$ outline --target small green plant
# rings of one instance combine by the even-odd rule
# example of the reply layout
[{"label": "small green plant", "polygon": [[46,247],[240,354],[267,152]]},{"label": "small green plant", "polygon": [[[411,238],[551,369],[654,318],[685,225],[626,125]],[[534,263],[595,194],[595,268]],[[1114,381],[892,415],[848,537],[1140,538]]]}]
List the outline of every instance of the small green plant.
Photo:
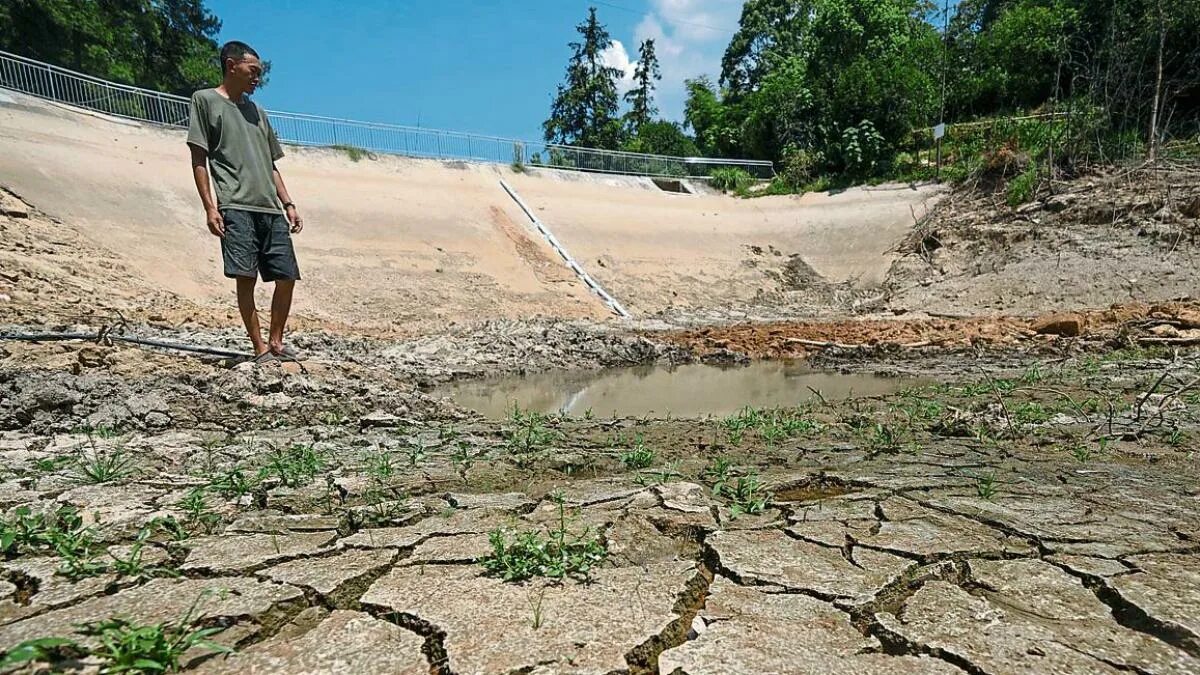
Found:
[{"label": "small green plant", "polygon": [[621,454],[621,460],[625,467],[630,470],[638,470],[650,467],[654,463],[655,457],[655,453],[650,449],[645,446],[643,438],[640,434],[636,440],[632,448]]},{"label": "small green plant", "polygon": [[259,472],[259,479],[275,476],[286,487],[301,487],[312,482],[315,477],[324,467],[324,461],[312,445],[295,444],[282,451],[275,449],[270,454],[266,465]]},{"label": "small green plant", "polygon": [[152,519],[147,525],[162,532],[175,541],[183,541],[190,538],[190,534],[186,528],[176,519],[174,515],[169,515]]},{"label": "small green plant", "polygon": [[117,447],[109,449],[99,449],[93,441],[90,452],[82,452],[75,457],[71,468],[77,481],[89,484],[102,484],[116,481],[126,477],[132,473],[134,462],[124,451],[122,447]]},{"label": "small green plant", "polygon": [[470,469],[474,461],[474,457],[471,452],[470,445],[467,441],[463,440],[456,441],[455,449],[451,455],[451,461],[461,472],[465,472]]},{"label": "small green plant", "polygon": [[755,475],[737,477],[736,482],[726,483],[722,493],[730,502],[730,518],[736,518],[742,514],[758,514],[764,511],[768,502],[773,498],[773,494],[768,491],[764,483]]},{"label": "small green plant", "polygon": [[366,457],[365,468],[366,474],[373,479],[379,481],[385,481],[393,476],[396,472],[393,455],[385,450],[376,449]]},{"label": "small green plant", "polygon": [[415,467],[422,463],[426,460],[427,456],[425,448],[418,441],[411,444],[407,447],[405,451],[408,461],[410,467]]},{"label": "small green plant", "polygon": [[975,485],[978,496],[983,499],[990,501],[997,494],[998,488],[994,472],[987,474],[981,474],[975,477],[976,483]]},{"label": "small green plant", "polygon": [[1037,192],[1040,178],[1037,163],[1032,163],[1027,169],[1010,181],[1007,190],[1007,202],[1010,207],[1016,207],[1029,202],[1033,200]]},{"label": "small green plant", "polygon": [[557,438],[557,433],[549,427],[549,419],[546,415],[533,411],[523,412],[515,402],[509,416],[509,425],[505,428],[504,433],[507,446],[513,453],[527,453],[547,446]]},{"label": "small green plant", "polygon": [[593,535],[588,527],[580,535],[571,535],[568,530],[564,496],[556,492],[552,497],[557,507],[557,526],[542,533],[531,531],[517,533],[510,538],[505,531],[498,529],[488,533],[493,552],[480,562],[488,573],[500,577],[505,581],[516,582],[539,576],[560,579],[568,577],[587,579],[592,569],[603,562],[607,555],[606,546],[598,535]]},{"label": "small green plant", "polygon": [[221,522],[221,517],[213,511],[207,501],[204,488],[194,488],[179,503],[179,508],[184,514],[184,524],[192,528],[201,530],[207,534],[211,534]]},{"label": "small green plant", "polygon": [[1089,445],[1085,441],[1079,440],[1072,444],[1070,448],[1072,456],[1080,463],[1085,463],[1091,459],[1092,455],[1092,451]]},{"label": "small green plant", "polygon": [[712,490],[714,495],[722,495],[732,478],[732,464],[730,460],[724,457],[717,457],[701,472],[701,479],[712,484]]},{"label": "small green plant", "polygon": [[543,622],[543,605],[546,589],[544,585],[535,596],[532,592],[527,599],[532,615],[531,627],[535,630],[539,629]]},{"label": "small green plant", "polygon": [[53,473],[66,466],[70,465],[73,459],[69,457],[42,458],[34,461],[34,469],[41,473]]},{"label": "small green plant", "polygon": [[679,462],[677,461],[665,465],[654,471],[647,471],[639,473],[635,481],[641,485],[663,485],[683,476],[678,470]]},{"label": "small green plant", "polygon": [[252,492],[260,483],[256,476],[246,474],[240,466],[234,466],[210,480],[209,486],[221,496],[226,499],[240,498]]},{"label": "small green plant", "polygon": [[1027,426],[1034,425],[1043,424],[1047,422],[1051,419],[1051,414],[1042,404],[1035,402],[1024,402],[1017,406],[1012,413],[1014,422],[1018,424]]},{"label": "small green plant", "polygon": [[72,639],[55,637],[45,637],[24,641],[6,652],[0,660],[0,671],[6,671],[28,663],[39,662],[52,663],[69,659],[76,659],[86,655],[86,651]]},{"label": "small green plant", "polygon": [[146,565],[143,561],[143,550],[153,532],[157,527],[157,523],[151,523],[140,529],[138,534],[128,553],[125,557],[117,556],[110,551],[109,554],[113,561],[108,568],[122,577],[140,580],[168,576],[178,576],[178,572],[171,569],[154,565]]},{"label": "small green plant", "polygon": [[879,452],[896,452],[902,449],[906,441],[907,436],[904,430],[889,423],[876,422],[872,427],[866,439],[867,444],[872,451]]},{"label": "small green plant", "polygon": [[217,653],[232,653],[233,649],[215,642],[209,638],[225,629],[221,627],[200,628],[195,625],[195,611],[202,594],[179,621],[147,625],[141,625],[122,617],[114,617],[103,621],[87,623],[79,626],[79,633],[95,638],[95,647],[89,649],[68,638],[48,637],[26,641],[9,650],[0,661],[0,670],[36,661],[56,662],[69,658],[94,657],[99,663],[101,673],[154,673],[177,672],[181,669],[180,660],[187,651],[198,648]]}]

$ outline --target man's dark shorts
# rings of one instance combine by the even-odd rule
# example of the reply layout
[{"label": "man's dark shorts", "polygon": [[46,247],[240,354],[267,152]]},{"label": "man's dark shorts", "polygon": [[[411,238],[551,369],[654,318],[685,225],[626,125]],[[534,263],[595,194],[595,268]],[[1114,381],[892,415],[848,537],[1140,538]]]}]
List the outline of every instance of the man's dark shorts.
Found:
[{"label": "man's dark shorts", "polygon": [[284,280],[300,280],[300,275],[291,239],[289,223],[283,215],[230,209],[226,209],[222,211],[226,234],[221,241],[225,276],[231,278],[245,277],[254,278],[260,274],[264,282]]}]

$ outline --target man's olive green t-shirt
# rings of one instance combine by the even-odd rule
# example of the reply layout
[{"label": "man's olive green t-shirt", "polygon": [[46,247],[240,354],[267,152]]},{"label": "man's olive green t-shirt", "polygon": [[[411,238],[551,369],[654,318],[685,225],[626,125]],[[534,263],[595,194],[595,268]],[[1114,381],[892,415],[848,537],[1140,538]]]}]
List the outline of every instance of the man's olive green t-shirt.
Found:
[{"label": "man's olive green t-shirt", "polygon": [[263,108],[243,97],[242,103],[235,103],[213,89],[204,89],[193,93],[190,105],[190,120],[187,144],[206,150],[219,207],[278,214],[282,212],[272,175],[274,162],[284,155]]}]

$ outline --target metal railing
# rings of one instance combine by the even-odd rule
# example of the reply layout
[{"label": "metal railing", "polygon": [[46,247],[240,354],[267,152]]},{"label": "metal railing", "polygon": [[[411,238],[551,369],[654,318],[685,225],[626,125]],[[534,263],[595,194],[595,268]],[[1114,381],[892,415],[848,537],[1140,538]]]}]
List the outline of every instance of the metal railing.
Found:
[{"label": "metal railing", "polygon": [[[367,122],[277,111],[268,111],[279,140],[285,143],[308,146],[341,146],[385,154],[656,177],[707,178],[719,168],[740,168],[763,180],[776,175],[771,161],[669,156],[593,149],[401,125]],[[189,102],[188,98],[108,81],[0,50],[0,87],[101,113],[172,127],[187,127]]]}]

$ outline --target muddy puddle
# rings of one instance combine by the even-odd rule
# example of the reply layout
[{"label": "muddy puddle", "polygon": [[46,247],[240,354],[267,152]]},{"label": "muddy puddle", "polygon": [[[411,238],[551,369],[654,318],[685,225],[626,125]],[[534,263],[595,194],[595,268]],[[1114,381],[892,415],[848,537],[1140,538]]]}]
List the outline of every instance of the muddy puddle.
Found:
[{"label": "muddy puddle", "polygon": [[517,404],[523,410],[584,416],[589,412],[598,417],[696,417],[730,415],[748,406],[759,407],[796,406],[821,395],[828,400],[888,394],[925,383],[921,380],[815,370],[799,362],[760,361],[744,367],[724,368],[697,364],[674,367],[644,366],[583,372],[549,372],[530,375],[463,381],[440,388],[433,394],[452,398],[457,404],[492,418],[502,418]]}]

